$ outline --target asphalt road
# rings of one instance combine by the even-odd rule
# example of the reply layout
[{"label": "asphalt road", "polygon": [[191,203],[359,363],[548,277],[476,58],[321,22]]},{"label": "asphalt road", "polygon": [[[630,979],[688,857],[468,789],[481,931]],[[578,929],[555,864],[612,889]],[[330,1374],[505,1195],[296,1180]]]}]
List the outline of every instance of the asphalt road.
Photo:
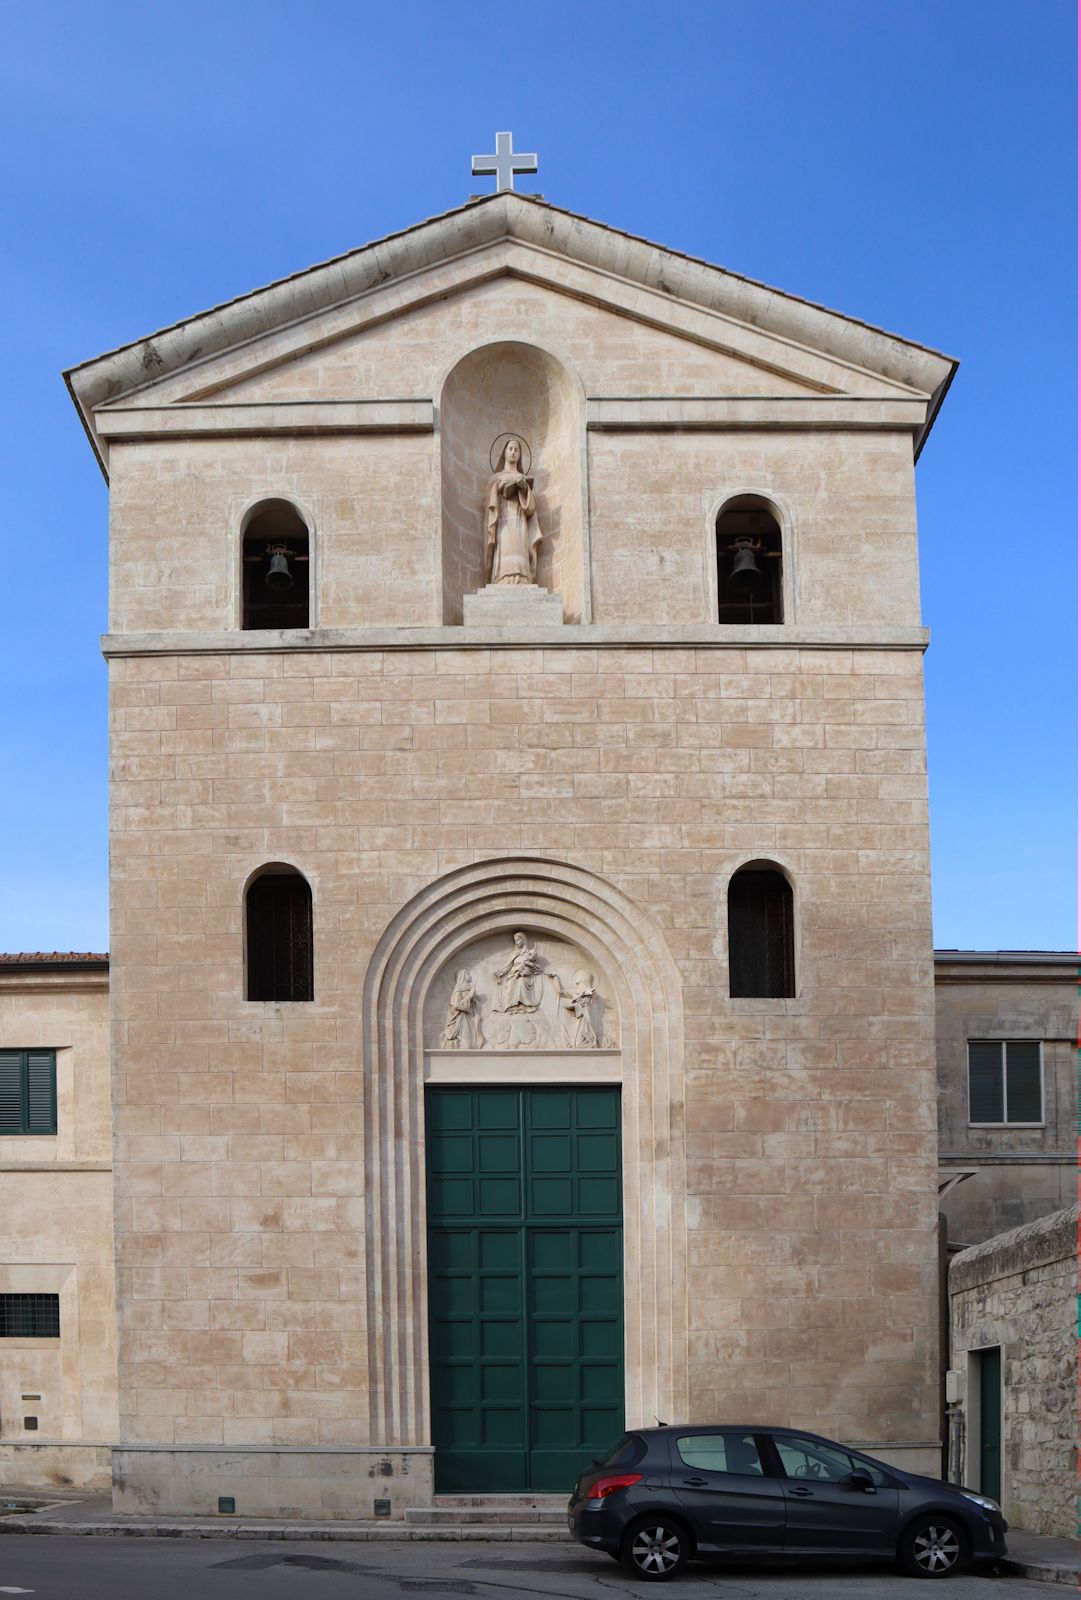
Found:
[{"label": "asphalt road", "polygon": [[398,1600],[408,1595],[475,1596],[480,1600],[533,1596],[548,1600],[606,1600],[651,1592],[676,1600],[895,1600],[929,1600],[931,1591],[951,1600],[1054,1600],[1064,1589],[1017,1578],[956,1577],[933,1591],[925,1580],[903,1578],[888,1567],[833,1568],[810,1571],[692,1566],[684,1577],[659,1585],[633,1579],[607,1557],[562,1544],[394,1543],[346,1543],[11,1535],[0,1538],[0,1596],[28,1594],[39,1600],[348,1600]]}]

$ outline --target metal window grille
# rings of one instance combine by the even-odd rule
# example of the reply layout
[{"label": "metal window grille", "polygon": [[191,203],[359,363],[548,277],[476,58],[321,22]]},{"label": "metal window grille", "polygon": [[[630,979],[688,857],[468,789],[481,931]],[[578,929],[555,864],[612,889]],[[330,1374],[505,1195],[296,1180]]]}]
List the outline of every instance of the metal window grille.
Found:
[{"label": "metal window grille", "polygon": [[778,870],[746,869],[735,874],[730,884],[728,902],[730,993],[733,997],[791,998],[795,993],[795,977],[792,890],[786,878]]},{"label": "metal window grille", "polygon": [[312,900],[310,886],[300,874],[270,872],[255,880],[247,894],[247,996],[248,1000],[297,1002],[313,1000],[313,953]]},{"label": "metal window grille", "polygon": [[0,1293],[0,1337],[60,1338],[59,1295],[44,1293]]}]

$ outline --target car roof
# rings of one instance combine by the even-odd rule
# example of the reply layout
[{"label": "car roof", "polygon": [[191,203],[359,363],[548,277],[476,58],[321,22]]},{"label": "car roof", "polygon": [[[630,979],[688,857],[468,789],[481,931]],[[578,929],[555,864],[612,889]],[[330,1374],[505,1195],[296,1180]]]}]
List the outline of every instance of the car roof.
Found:
[{"label": "car roof", "polygon": [[[734,1422],[725,1421],[700,1424],[662,1424],[644,1427],[627,1427],[624,1432],[645,1437],[668,1435],[688,1435],[727,1432],[784,1434],[814,1439],[829,1444],[839,1443],[806,1428],[797,1428],[770,1423]],[[840,1445],[845,1449],[859,1449],[855,1446]]]}]

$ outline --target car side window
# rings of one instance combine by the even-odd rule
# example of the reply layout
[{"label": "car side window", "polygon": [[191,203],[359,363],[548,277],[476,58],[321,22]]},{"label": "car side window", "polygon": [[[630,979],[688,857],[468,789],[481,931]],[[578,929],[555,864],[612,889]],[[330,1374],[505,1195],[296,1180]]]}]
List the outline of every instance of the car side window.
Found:
[{"label": "car side window", "polygon": [[867,1472],[876,1486],[885,1486],[889,1481],[882,1471],[863,1460],[858,1460],[839,1448],[796,1436],[774,1436],[774,1442],[787,1477],[796,1479],[839,1483],[857,1469]]},{"label": "car side window", "polygon": [[711,1472],[750,1475],[765,1475],[755,1438],[750,1434],[711,1434],[680,1437],[675,1441],[678,1455],[685,1466]]}]

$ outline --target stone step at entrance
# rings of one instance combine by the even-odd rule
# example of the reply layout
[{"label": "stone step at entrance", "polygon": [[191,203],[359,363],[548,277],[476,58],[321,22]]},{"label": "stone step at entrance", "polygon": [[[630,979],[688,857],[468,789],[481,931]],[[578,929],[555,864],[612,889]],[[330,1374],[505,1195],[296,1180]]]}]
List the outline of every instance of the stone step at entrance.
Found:
[{"label": "stone step at entrance", "polygon": [[543,1526],[565,1526],[567,1497],[548,1495],[490,1495],[435,1496],[432,1506],[406,1508],[405,1520],[408,1525],[435,1527],[456,1525]]}]

